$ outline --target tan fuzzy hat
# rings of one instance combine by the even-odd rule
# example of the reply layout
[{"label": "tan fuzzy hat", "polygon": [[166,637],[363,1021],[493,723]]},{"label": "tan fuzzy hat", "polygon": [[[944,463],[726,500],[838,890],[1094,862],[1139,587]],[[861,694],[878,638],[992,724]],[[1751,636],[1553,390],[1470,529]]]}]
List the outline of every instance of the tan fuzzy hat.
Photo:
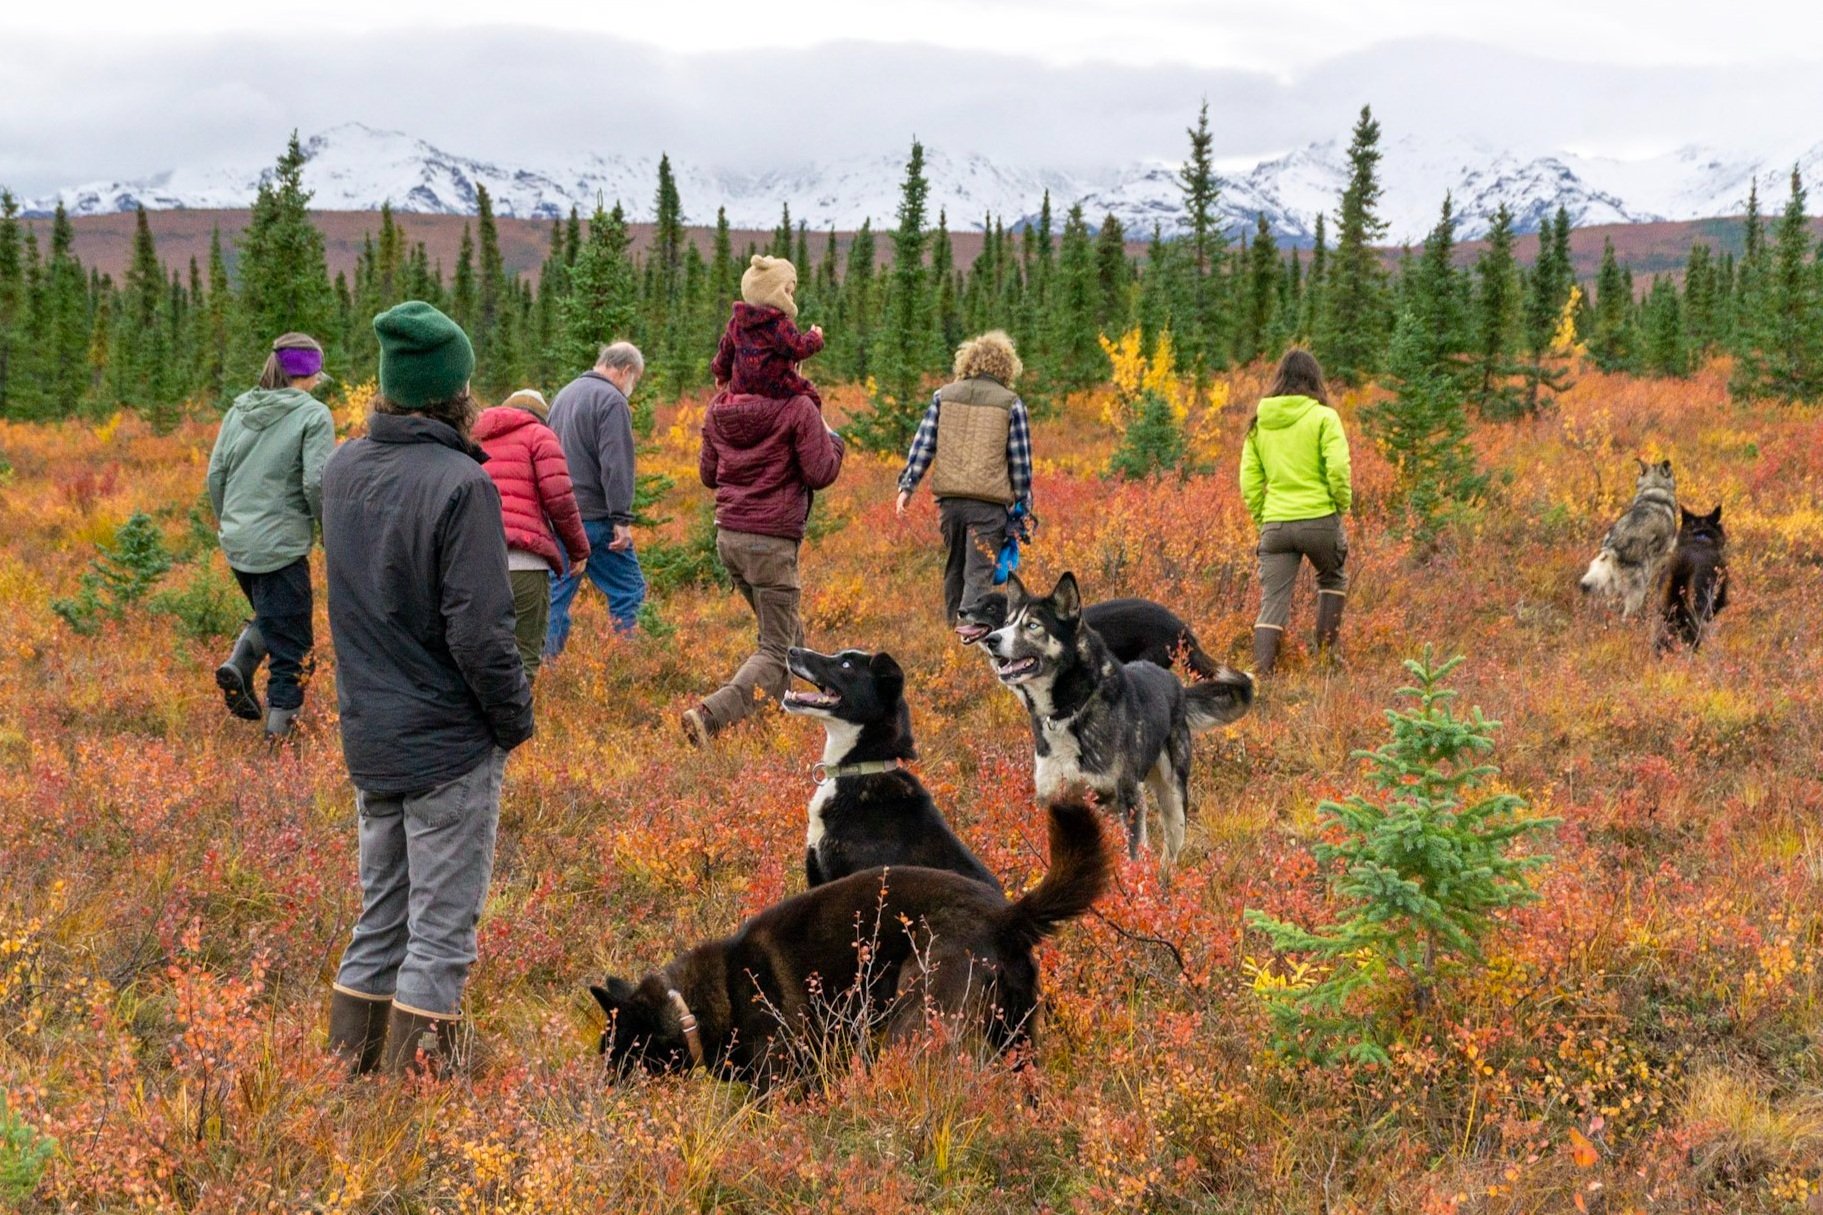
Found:
[{"label": "tan fuzzy hat", "polygon": [[504,406],[523,409],[531,413],[541,422],[548,420],[549,406],[543,395],[535,389],[526,388],[516,391],[500,403]]},{"label": "tan fuzzy hat", "polygon": [[794,298],[797,281],[797,270],[789,259],[754,254],[748,269],[743,273],[741,283],[742,299],[750,306],[780,308],[788,318],[796,320],[797,306]]}]

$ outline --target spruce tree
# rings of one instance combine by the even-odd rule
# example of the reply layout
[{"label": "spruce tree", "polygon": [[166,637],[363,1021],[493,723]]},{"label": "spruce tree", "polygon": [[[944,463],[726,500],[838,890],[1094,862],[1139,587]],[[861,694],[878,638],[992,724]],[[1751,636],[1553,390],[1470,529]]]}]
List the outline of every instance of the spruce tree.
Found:
[{"label": "spruce tree", "polygon": [[1720,336],[1720,295],[1717,285],[1716,262],[1709,244],[1697,242],[1691,248],[1686,261],[1683,305],[1684,325],[1690,356],[1694,363],[1700,364],[1717,347]]},{"label": "spruce tree", "polygon": [[1759,340],[1758,326],[1762,315],[1763,293],[1770,274],[1769,256],[1764,237],[1764,224],[1758,199],[1757,180],[1752,180],[1743,225],[1743,251],[1734,275],[1732,334],[1732,348],[1736,358],[1736,379],[1746,387],[1764,377],[1751,364],[1758,364],[1762,354],[1755,343]]},{"label": "spruce tree", "polygon": [[1331,379],[1347,385],[1360,385],[1377,371],[1386,333],[1386,279],[1375,247],[1384,236],[1387,227],[1376,211],[1382,191],[1378,176],[1380,127],[1367,106],[1363,107],[1353,131],[1349,151],[1350,177],[1338,210],[1336,248],[1324,288],[1324,307],[1314,345]]},{"label": "spruce tree", "polygon": [[1512,381],[1517,370],[1513,357],[1520,342],[1521,306],[1520,282],[1513,247],[1512,216],[1505,203],[1500,203],[1486,240],[1487,244],[1475,267],[1476,292],[1472,354],[1475,366],[1474,402],[1484,417],[1509,418],[1521,411],[1524,403],[1523,387]]},{"label": "spruce tree", "polygon": [[964,336],[961,295],[957,288],[953,246],[948,228],[946,211],[940,209],[931,255],[931,277],[936,293],[931,358],[932,365],[940,368],[945,363],[948,352],[954,350]]},{"label": "spruce tree", "polygon": [[506,395],[517,383],[517,317],[510,315],[517,304],[516,286],[508,283],[491,199],[484,185],[477,185],[477,244],[478,262],[474,323],[469,335],[476,351],[476,380],[490,399]]},{"label": "spruce tree", "polygon": [[1589,355],[1602,371],[1614,372],[1634,370],[1636,362],[1636,338],[1633,321],[1634,307],[1630,278],[1619,264],[1611,239],[1605,241],[1603,255],[1597,277],[1593,316],[1588,343]]},{"label": "spruce tree", "polygon": [[1182,255],[1176,242],[1166,242],[1162,237],[1160,226],[1155,223],[1148,251],[1145,270],[1140,280],[1140,288],[1136,309],[1143,350],[1149,358],[1163,335],[1174,332],[1176,302],[1182,298],[1179,281],[1182,271]]},{"label": "spruce tree", "polygon": [[282,333],[298,330],[320,338],[334,328],[337,308],[326,266],[323,235],[310,219],[308,205],[311,195],[301,184],[306,159],[294,131],[272,174],[261,181],[248,226],[241,236],[239,264],[240,292],[238,355],[228,374],[231,383],[244,378],[250,383],[264,363],[272,341]]},{"label": "spruce tree", "polygon": [[1570,221],[1565,208],[1560,205],[1553,220],[1539,227],[1539,251],[1531,274],[1524,284],[1523,318],[1525,359],[1516,368],[1524,387],[1524,409],[1530,414],[1550,402],[1546,393],[1555,395],[1568,390],[1569,376],[1555,347],[1562,317],[1575,283],[1569,248]]},{"label": "spruce tree", "polygon": [[475,250],[471,226],[465,222],[462,232],[451,296],[451,317],[466,331],[473,331],[477,308],[477,294],[474,262]]},{"label": "spruce tree", "polygon": [[1226,242],[1216,210],[1219,199],[1219,185],[1213,169],[1212,138],[1208,122],[1208,103],[1202,102],[1196,127],[1187,130],[1191,152],[1179,171],[1178,182],[1182,196],[1189,258],[1186,268],[1186,291],[1173,334],[1180,360],[1196,380],[1200,399],[1204,375],[1225,363],[1227,329],[1221,290],[1225,268]]},{"label": "spruce tree", "polygon": [[773,233],[771,244],[767,252],[771,256],[789,259],[791,256],[794,231],[788,201],[783,204],[780,223]]},{"label": "spruce tree", "polygon": [[1316,216],[1310,265],[1304,279],[1297,334],[1301,341],[1314,345],[1324,312],[1328,282],[1329,266],[1325,216],[1320,213]]},{"label": "spruce tree", "polygon": [[1095,262],[1098,293],[1096,320],[1100,332],[1116,336],[1127,328],[1132,271],[1127,258],[1125,230],[1118,218],[1109,212],[1104,216],[1095,242]]},{"label": "spruce tree", "polygon": [[897,226],[892,237],[894,251],[879,362],[879,389],[870,411],[854,421],[854,435],[861,446],[880,451],[904,451],[911,439],[924,412],[921,387],[931,356],[932,309],[925,258],[928,181],[925,177],[923,145],[914,139],[902,184]]},{"label": "spruce tree", "polygon": [[1098,340],[1097,314],[1102,299],[1093,250],[1080,203],[1076,203],[1068,212],[1061,239],[1057,282],[1052,301],[1053,375],[1056,390],[1063,393],[1083,390],[1106,379],[1110,366]]},{"label": "spruce tree", "polygon": [[1466,399],[1473,372],[1461,355],[1467,336],[1464,290],[1452,263],[1455,217],[1447,196],[1437,225],[1428,236],[1394,330],[1387,368],[1391,397],[1363,411],[1365,426],[1396,469],[1390,505],[1401,514],[1395,529],[1410,535],[1426,552],[1433,548],[1449,515],[1461,505],[1480,499],[1488,478],[1477,470],[1469,435]]},{"label": "spruce tree", "polygon": [[632,328],[637,304],[635,272],[627,254],[629,240],[623,211],[617,201],[611,212],[604,212],[599,202],[589,222],[586,238],[570,271],[569,291],[562,307],[564,367],[559,375],[573,375],[593,366],[602,345],[625,338]]},{"label": "spruce tree", "polygon": [[644,313],[654,346],[647,359],[660,371],[656,378],[663,389],[674,396],[682,390],[684,353],[689,341],[684,330],[683,289],[683,251],[685,240],[681,200],[667,154],[661,156],[658,169],[653,242],[647,263],[653,272],[653,288]]},{"label": "spruce tree", "polygon": [[1792,169],[1788,202],[1774,230],[1770,250],[1759,255],[1758,285],[1748,304],[1743,346],[1730,386],[1733,393],[1745,399],[1769,398],[1795,402],[1811,402],[1823,395],[1823,297],[1820,293],[1817,261],[1805,214],[1807,194],[1798,168]]},{"label": "spruce tree", "polygon": [[1655,275],[1642,309],[1642,363],[1647,370],[1656,375],[1677,378],[1688,376],[1690,369],[1690,352],[1685,330],[1683,313],[1675,286],[1669,279]]},{"label": "spruce tree", "polygon": [[20,209],[16,199],[9,190],[0,189],[0,418],[10,417],[17,403],[18,389],[16,382],[20,364],[17,352],[22,341],[28,300],[22,229],[18,219]]},{"label": "spruce tree", "polygon": [[173,352],[169,341],[167,285],[143,204],[137,208],[131,258],[124,278],[124,297],[114,318],[117,331],[113,338],[114,357],[108,382],[97,386],[98,399],[104,398],[108,404],[126,404],[150,410],[176,398],[184,386],[174,382]]},{"label": "spruce tree", "polygon": [[50,253],[45,275],[43,312],[45,349],[42,408],[53,416],[76,412],[89,391],[91,334],[90,294],[81,265],[73,252],[74,231],[60,200],[54,209]]},{"label": "spruce tree", "polygon": [[841,296],[839,336],[844,366],[849,379],[863,383],[875,374],[875,352],[878,299],[876,265],[876,244],[870,220],[864,220],[849,247]]},{"label": "spruce tree", "polygon": [[1247,247],[1245,258],[1246,276],[1236,332],[1235,361],[1243,365],[1276,353],[1269,345],[1279,299],[1282,277],[1277,244],[1263,213],[1258,213],[1252,243]]}]

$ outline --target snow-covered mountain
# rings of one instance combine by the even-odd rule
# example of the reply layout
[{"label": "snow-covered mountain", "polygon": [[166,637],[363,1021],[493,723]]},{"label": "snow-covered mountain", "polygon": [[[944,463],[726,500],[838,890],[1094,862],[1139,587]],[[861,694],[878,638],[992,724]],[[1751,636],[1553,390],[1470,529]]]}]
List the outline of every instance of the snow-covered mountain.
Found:
[{"label": "snow-covered mountain", "polygon": [[[1427,141],[1407,137],[1383,145],[1381,209],[1390,243],[1416,242],[1433,223],[1445,191],[1451,194],[1463,239],[1485,235],[1501,202],[1509,206],[1519,232],[1532,231],[1561,204],[1576,225],[1691,219],[1742,213],[1750,184],[1758,180],[1765,210],[1781,206],[1794,162],[1811,178],[1823,170],[1823,143],[1785,155],[1751,157],[1693,146],[1656,158],[1628,162],[1563,154],[1530,156],[1469,139]],[[503,217],[550,218],[619,201],[635,221],[652,217],[658,164],[654,157],[589,154],[562,168],[507,165],[455,155],[408,135],[350,123],[311,137],[304,180],[323,210],[376,210],[384,201],[404,212],[472,214],[482,185]],[[931,218],[943,211],[952,229],[979,229],[989,215],[1013,227],[1035,216],[1047,190],[1059,225],[1070,204],[1080,201],[1092,226],[1112,213],[1135,238],[1158,228],[1175,235],[1182,218],[1176,165],[1151,162],[1087,177],[1009,166],[980,155],[927,151]],[[684,163],[673,164],[688,223],[710,224],[719,205],[736,228],[775,228],[784,206],[814,229],[853,230],[870,218],[877,229],[895,223],[903,159],[883,155],[808,164],[759,174],[730,172]],[[1346,146],[1332,139],[1311,144],[1243,171],[1222,174],[1220,210],[1232,233],[1251,229],[1262,213],[1279,240],[1308,244],[1318,215],[1333,212],[1347,177]],[[176,169],[149,179],[84,185],[29,202],[26,214],[48,214],[60,200],[72,216],[147,209],[246,208],[270,167]]]}]

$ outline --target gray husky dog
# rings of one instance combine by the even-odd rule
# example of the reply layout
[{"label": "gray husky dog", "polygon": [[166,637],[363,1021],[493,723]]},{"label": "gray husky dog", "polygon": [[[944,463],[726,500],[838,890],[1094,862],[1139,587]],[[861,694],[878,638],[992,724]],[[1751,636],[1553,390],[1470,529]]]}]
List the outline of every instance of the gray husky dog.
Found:
[{"label": "gray husky dog", "polygon": [[1678,532],[1679,514],[1671,463],[1668,459],[1651,465],[1640,459],[1636,495],[1630,507],[1606,533],[1600,550],[1579,582],[1582,593],[1598,593],[1610,601],[1620,601],[1623,619],[1638,612],[1663,572],[1674,547]]},{"label": "gray husky dog", "polygon": [[1165,864],[1173,863],[1182,847],[1189,796],[1192,734],[1234,721],[1246,713],[1254,697],[1253,679],[1224,665],[1211,678],[1185,686],[1173,674],[1150,662],[1119,663],[1099,635],[1083,621],[1081,596],[1074,574],[1065,573],[1047,597],[1032,596],[1015,575],[1008,582],[1007,620],[980,642],[1002,684],[1019,696],[1030,714],[1035,748],[1035,782],[1039,799],[1047,802],[1068,786],[1087,785],[1120,813],[1127,831],[1130,857],[1148,840],[1141,785],[1149,789],[1162,821]]}]

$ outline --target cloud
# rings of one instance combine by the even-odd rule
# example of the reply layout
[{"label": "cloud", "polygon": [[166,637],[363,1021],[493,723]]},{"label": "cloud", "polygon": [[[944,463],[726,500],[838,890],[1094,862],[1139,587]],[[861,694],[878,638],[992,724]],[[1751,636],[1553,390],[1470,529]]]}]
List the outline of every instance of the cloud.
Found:
[{"label": "cloud", "polygon": [[293,39],[258,33],[109,40],[27,32],[0,38],[0,181],[25,196],[91,180],[143,177],[171,167],[253,163],[273,157],[293,127],[307,134],[352,120],[413,133],[454,152],[516,164],[561,162],[589,152],[670,153],[676,160],[754,172],[842,156],[897,152],[914,136],[956,152],[982,152],[1014,164],[1082,171],[1181,155],[1199,101],[1208,99],[1218,156],[1231,160],[1263,157],[1319,138],[1344,137],[1362,101],[1373,102],[1388,135],[1468,135],[1502,147],[1641,154],[1695,141],[1758,154],[1799,146],[1823,96],[1823,73],[1805,65],[1622,66],[1559,62],[1464,42],[1421,40],[1386,43],[1285,72],[1282,61],[1256,69],[1045,61],[1012,51],[839,41],[800,49],[682,53],[604,36],[505,26],[336,34],[301,52]]}]

